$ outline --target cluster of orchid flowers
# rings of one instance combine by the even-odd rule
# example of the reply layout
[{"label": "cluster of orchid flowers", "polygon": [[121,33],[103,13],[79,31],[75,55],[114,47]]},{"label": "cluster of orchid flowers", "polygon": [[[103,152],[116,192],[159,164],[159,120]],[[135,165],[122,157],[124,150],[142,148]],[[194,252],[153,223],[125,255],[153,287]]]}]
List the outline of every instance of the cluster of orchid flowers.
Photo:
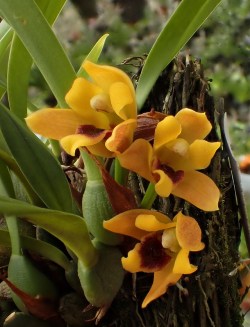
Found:
[{"label": "cluster of orchid flowers", "polygon": [[[61,109],[49,108],[39,110],[26,118],[26,122],[32,131],[47,138],[59,140],[62,148],[71,156],[75,155],[76,149],[80,148],[85,149],[93,155],[105,158],[116,158],[122,167],[136,173],[149,182],[158,196],[167,197],[172,194],[189,202],[204,211],[217,211],[220,194],[219,190],[213,181],[206,175],[198,171],[208,167],[215,153],[220,146],[220,142],[209,142],[203,139],[211,132],[212,126],[204,113],[199,113],[187,108],[182,109],[174,116],[152,111],[138,116],[137,111],[135,90],[130,78],[120,69],[108,66],[95,64],[89,61],[85,61],[82,66],[90,78],[79,77],[75,80],[65,99],[70,108]],[[172,220],[164,214],[152,209],[144,209],[139,207],[124,211],[103,222],[103,227],[112,232],[132,237],[138,241],[133,249],[128,252],[127,257],[122,258],[123,269],[131,273],[141,272],[154,273],[153,283],[142,304],[143,307],[166,292],[169,286],[177,283],[183,274],[191,274],[197,270],[197,266],[190,264],[189,253],[204,250],[201,229],[195,219],[178,212]]]}]

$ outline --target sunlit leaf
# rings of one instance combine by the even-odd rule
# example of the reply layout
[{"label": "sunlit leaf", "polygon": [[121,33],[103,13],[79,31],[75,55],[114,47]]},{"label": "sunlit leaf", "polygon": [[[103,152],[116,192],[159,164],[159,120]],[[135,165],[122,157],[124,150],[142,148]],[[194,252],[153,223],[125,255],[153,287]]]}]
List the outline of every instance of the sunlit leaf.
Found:
[{"label": "sunlit leaf", "polygon": [[70,62],[51,28],[36,4],[33,0],[27,0],[23,1],[15,0],[10,1],[0,0],[0,14],[13,28],[32,57],[35,63],[45,78],[61,107],[67,106],[64,99],[66,93],[69,89],[75,77],[75,72]]},{"label": "sunlit leaf", "polygon": [[[91,50],[87,56],[86,56],[85,60],[88,60],[94,63],[97,63],[102,51],[105,44],[106,40],[109,35],[110,34],[104,34],[96,43]],[[81,67],[77,74],[80,77],[87,77],[88,75],[85,70]]]},{"label": "sunlit leaf", "polygon": [[87,266],[91,265],[95,257],[96,253],[91,241],[89,235],[84,219],[82,217],[72,214],[60,211],[47,209],[34,206],[24,202],[14,199],[2,196],[0,196],[0,212],[7,215],[16,215],[23,219],[25,219],[32,223],[40,226],[62,241],[71,251],[75,253],[78,258]]},{"label": "sunlit leaf", "polygon": [[180,4],[169,20],[152,47],[146,60],[140,76],[136,92],[138,107],[141,108],[154,84],[161,72],[171,61],[174,57],[182,48],[222,0],[197,0],[193,1],[187,0],[182,0]]},{"label": "sunlit leaf", "polygon": [[[28,236],[20,236],[22,247],[27,250],[32,251],[56,263],[60,266],[66,270],[70,269],[70,263],[68,259],[64,253],[54,246],[46,242],[39,240],[33,238]],[[0,229],[0,244],[7,247],[11,247],[11,243],[9,233],[8,231]]]},{"label": "sunlit leaf", "polygon": [[20,121],[2,105],[0,105],[0,126],[2,133],[9,148],[18,165],[33,189],[47,206],[50,208],[72,212],[74,209],[71,193],[67,180],[58,162],[46,147],[32,132],[28,130],[24,124]]},{"label": "sunlit leaf", "polygon": [[[8,67],[7,85],[8,89],[8,98],[9,102],[10,110],[14,112],[17,117],[24,119],[27,115],[27,102],[28,88],[30,77],[30,71],[33,60],[32,60],[31,56],[24,46],[19,37],[15,34],[12,41]],[[49,0],[36,0],[45,17],[51,25],[53,23],[64,4],[65,0],[55,1],[52,7],[52,2]]]}]

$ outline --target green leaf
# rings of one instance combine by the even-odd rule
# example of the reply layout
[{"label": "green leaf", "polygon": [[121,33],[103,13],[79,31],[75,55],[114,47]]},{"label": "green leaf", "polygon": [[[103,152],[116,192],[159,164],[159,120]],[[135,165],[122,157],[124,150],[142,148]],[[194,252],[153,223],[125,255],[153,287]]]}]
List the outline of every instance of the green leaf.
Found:
[{"label": "green leaf", "polygon": [[[104,46],[107,38],[110,35],[108,34],[104,34],[96,43],[91,50],[84,60],[88,60],[94,63],[98,62],[99,56],[100,56]],[[77,75],[77,76],[86,78],[88,75],[86,71],[81,67],[78,72]]]},{"label": "green leaf", "polygon": [[[70,270],[71,268],[71,264],[70,262],[64,253],[54,246],[46,242],[39,240],[33,238],[28,236],[20,236],[22,247],[23,248],[30,251],[33,251],[42,256],[54,262],[60,266],[65,270]],[[0,244],[7,247],[11,247],[11,243],[9,233],[8,231],[0,229]]]},{"label": "green leaf", "polygon": [[6,84],[6,80],[8,61],[9,46],[13,35],[13,31],[9,25],[3,19],[0,24],[0,100],[2,97],[6,92],[7,85]]},{"label": "green leaf", "polygon": [[21,119],[24,119],[27,115],[27,95],[30,75],[30,71],[32,63],[32,59],[26,49],[23,45],[18,36],[14,34],[11,47],[9,60],[8,64],[7,81],[8,100],[10,109],[15,115]]},{"label": "green leaf", "polygon": [[67,180],[58,161],[53,156],[46,147],[31,131],[27,129],[25,125],[1,104],[0,105],[0,128],[7,144],[16,162],[34,190],[46,205],[49,208],[62,210],[73,213],[74,207],[70,190]]},{"label": "green leaf", "polygon": [[3,56],[4,56],[7,49],[10,43],[12,38],[13,32],[10,26],[3,20],[0,24],[0,63],[2,60]]},{"label": "green leaf", "polygon": [[[5,215],[5,219],[9,232],[11,240],[12,256],[13,254],[17,255],[21,255],[22,253],[21,248],[20,237],[17,218],[15,216],[11,215]],[[15,195],[14,189],[12,181],[9,170],[3,161],[0,160],[0,194],[6,196],[14,197]]]},{"label": "green leaf", "polygon": [[84,220],[82,217],[72,214],[60,211],[53,210],[37,207],[21,201],[6,197],[0,195],[0,212],[7,215],[15,215],[32,223],[40,226],[52,234],[64,243],[79,259],[86,267],[90,267],[96,263],[96,250],[91,242],[87,228]]},{"label": "green leaf", "polygon": [[69,89],[75,77],[75,73],[71,64],[49,24],[36,4],[33,0],[22,0],[24,1],[14,0],[8,1],[4,0],[0,0],[0,14],[13,28],[23,43],[41,72],[44,76],[52,91],[61,107],[67,106],[64,99],[66,93]]},{"label": "green leaf", "polygon": [[148,55],[141,73],[136,91],[138,108],[141,109],[148,95],[161,72],[171,61],[203,23],[222,0],[197,0],[193,1],[187,0],[182,0],[180,4],[167,23],[159,35]]},{"label": "green leaf", "polygon": [[31,200],[33,204],[42,204],[42,202],[35,192],[34,191],[28,182],[26,178],[23,174],[16,162],[11,155],[10,155],[5,151],[1,149],[1,134],[0,137],[0,158],[8,167],[11,171],[13,171],[26,190],[30,199],[30,202]]},{"label": "green leaf", "polygon": [[[27,115],[27,102],[28,88],[30,77],[30,72],[31,66],[33,61],[29,53],[26,49],[18,36],[15,33],[12,42],[8,66],[7,84],[8,90],[8,97],[10,109],[17,116],[23,120]],[[44,13],[45,18],[47,19],[50,24],[52,24],[61,10],[65,2],[65,0],[56,1],[53,6],[50,0],[40,0],[37,1],[40,8]]]}]

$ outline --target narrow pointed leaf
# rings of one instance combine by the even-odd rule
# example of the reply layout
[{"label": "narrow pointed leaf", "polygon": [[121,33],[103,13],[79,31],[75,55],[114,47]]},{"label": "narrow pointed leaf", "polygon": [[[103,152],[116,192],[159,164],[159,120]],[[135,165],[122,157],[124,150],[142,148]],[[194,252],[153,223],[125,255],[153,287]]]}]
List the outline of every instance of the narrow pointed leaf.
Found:
[{"label": "narrow pointed leaf", "polygon": [[13,32],[10,26],[3,20],[0,24],[0,63],[10,43],[12,38]]},{"label": "narrow pointed leaf", "polygon": [[[8,66],[7,86],[8,88],[8,97],[10,108],[19,118],[24,119],[27,115],[27,102],[28,88],[30,77],[30,71],[32,63],[32,59],[29,53],[21,41],[19,37],[15,33],[12,42]],[[52,7],[52,2],[49,0],[39,0],[37,2],[45,17],[51,25],[53,23],[64,4],[66,0],[59,0],[55,2]]]},{"label": "narrow pointed leaf", "polygon": [[[68,270],[72,267],[68,259],[64,253],[54,246],[46,242],[39,240],[33,238],[28,236],[20,236],[22,245],[23,248],[30,251],[33,251],[42,256],[56,263],[63,268],[63,269]],[[0,244],[7,247],[11,247],[11,243],[9,233],[8,231],[0,229]]]},{"label": "narrow pointed leaf", "polygon": [[222,0],[197,0],[193,1],[187,0],[182,0],[178,7],[167,23],[155,42],[147,58],[143,67],[136,91],[138,107],[141,108],[154,84],[161,72],[171,61],[174,57],[188,41]]},{"label": "narrow pointed leaf", "polygon": [[[98,62],[99,56],[100,56],[104,46],[107,38],[110,35],[108,34],[104,34],[96,43],[89,53],[86,57],[85,60],[88,60],[94,63]],[[88,75],[85,70],[81,67],[78,72],[77,75],[77,76],[82,77],[87,77]]]},{"label": "narrow pointed leaf", "polygon": [[33,0],[27,0],[23,1],[15,0],[10,1],[0,0],[0,14],[13,28],[32,57],[35,63],[45,78],[61,107],[67,106],[64,99],[66,93],[69,89],[75,77],[75,73],[73,68],[59,42],[39,8]]},{"label": "narrow pointed leaf", "polygon": [[50,208],[72,212],[74,209],[71,193],[67,180],[58,162],[49,151],[46,147],[32,132],[28,130],[24,124],[20,121],[2,105],[0,105],[0,126],[2,133],[9,148],[18,165],[33,189],[47,206]]},{"label": "narrow pointed leaf", "polygon": [[96,251],[90,239],[88,231],[84,220],[82,217],[69,213],[37,207],[21,201],[6,197],[0,195],[0,212],[9,215],[16,215],[22,219],[25,219],[32,223],[40,226],[52,234],[59,239],[83,262],[86,267],[91,266],[96,260]]}]

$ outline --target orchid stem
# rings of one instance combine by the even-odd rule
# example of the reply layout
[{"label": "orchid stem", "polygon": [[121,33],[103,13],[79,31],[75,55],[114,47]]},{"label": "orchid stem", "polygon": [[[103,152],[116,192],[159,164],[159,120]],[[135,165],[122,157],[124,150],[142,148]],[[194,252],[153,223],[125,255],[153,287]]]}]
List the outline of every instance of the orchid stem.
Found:
[{"label": "orchid stem", "polygon": [[146,209],[151,209],[152,205],[156,198],[157,194],[155,191],[155,185],[153,183],[149,183],[149,184],[143,198],[141,202],[141,208]]},{"label": "orchid stem", "polygon": [[122,185],[124,185],[126,184],[127,174],[128,176],[128,171],[121,166],[119,161],[116,157],[115,162],[115,171],[114,178],[116,182]]},{"label": "orchid stem", "polygon": [[83,160],[84,164],[84,166],[88,181],[102,180],[102,178],[100,170],[96,163],[87,151],[80,149],[81,156]]},{"label": "orchid stem", "polygon": [[61,154],[61,149],[58,141],[56,140],[49,139],[51,140],[49,140],[51,147],[52,151],[54,155],[57,159],[60,158]]},{"label": "orchid stem", "polygon": [[11,242],[11,247],[12,255],[22,255],[21,244],[20,236],[19,232],[18,221],[17,217],[12,215],[6,215],[5,218],[9,233]]}]

